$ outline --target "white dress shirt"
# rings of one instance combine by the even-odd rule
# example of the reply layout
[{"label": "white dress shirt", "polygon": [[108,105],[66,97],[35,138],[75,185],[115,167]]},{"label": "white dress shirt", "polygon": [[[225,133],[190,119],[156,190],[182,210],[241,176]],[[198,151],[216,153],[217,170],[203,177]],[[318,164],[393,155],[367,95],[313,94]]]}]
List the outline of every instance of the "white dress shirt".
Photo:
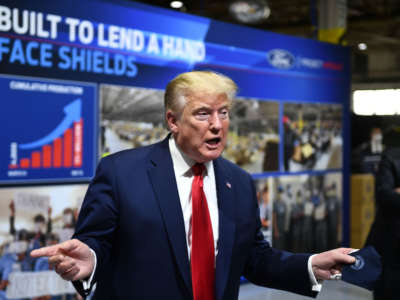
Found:
[{"label": "white dress shirt", "polygon": [[[183,153],[176,144],[175,140],[171,135],[169,142],[169,148],[171,155],[182,211],[184,220],[186,241],[189,258],[190,261],[191,239],[191,227],[192,207],[191,188],[194,175],[191,168],[196,162]],[[212,226],[214,242],[215,256],[217,258],[218,250],[219,226],[218,203],[217,199],[215,175],[212,161],[204,163],[206,169],[203,175],[203,187],[206,197]],[[309,276],[313,291],[321,291],[322,285],[316,279],[313,273],[311,264],[313,255],[308,260],[308,268]],[[89,279],[83,281],[83,285],[84,289],[89,289],[94,273],[93,271]],[[96,269],[97,260],[95,252],[91,249],[95,259],[95,264],[94,269]]]},{"label": "white dress shirt", "polygon": [[[185,155],[177,146],[175,140],[171,135],[169,142],[169,147],[172,159],[175,176],[184,220],[187,246],[189,258],[190,260],[191,242],[192,232],[191,228],[192,206],[191,188],[194,175],[191,168],[196,162]],[[206,169],[203,175],[203,189],[206,197],[212,226],[214,242],[215,256],[216,257],[218,253],[217,244],[218,246],[219,222],[218,207],[214,169],[212,161],[204,163]]]}]

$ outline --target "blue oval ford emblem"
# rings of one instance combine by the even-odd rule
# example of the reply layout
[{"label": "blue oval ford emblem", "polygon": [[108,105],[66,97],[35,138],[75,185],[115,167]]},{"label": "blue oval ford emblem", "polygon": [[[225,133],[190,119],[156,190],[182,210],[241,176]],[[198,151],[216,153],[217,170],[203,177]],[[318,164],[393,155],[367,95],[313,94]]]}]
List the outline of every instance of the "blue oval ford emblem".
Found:
[{"label": "blue oval ford emblem", "polygon": [[363,268],[365,264],[365,262],[363,258],[364,257],[358,256],[360,255],[355,255],[356,260],[355,263],[350,266],[353,269],[358,271],[359,270]]},{"label": "blue oval ford emblem", "polygon": [[272,49],[274,50],[270,50],[267,54],[267,58],[270,64],[275,67],[277,68],[284,69],[289,69],[293,67],[295,62],[295,59],[293,55],[287,51],[282,49]]}]

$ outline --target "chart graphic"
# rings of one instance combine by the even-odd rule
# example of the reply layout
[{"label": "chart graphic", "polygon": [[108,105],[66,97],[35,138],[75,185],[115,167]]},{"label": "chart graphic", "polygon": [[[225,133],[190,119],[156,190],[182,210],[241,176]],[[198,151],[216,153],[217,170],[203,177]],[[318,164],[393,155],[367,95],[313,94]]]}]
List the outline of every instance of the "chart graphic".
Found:
[{"label": "chart graphic", "polygon": [[11,150],[10,157],[13,162],[9,167],[10,169],[25,168],[59,168],[63,167],[70,168],[71,166],[78,167],[82,167],[82,135],[83,121],[81,117],[81,99],[76,99],[76,100],[64,107],[64,111],[66,115],[60,124],[50,133],[44,137],[34,142],[18,145],[18,149],[35,149],[41,147],[41,151],[31,151],[31,158],[21,158],[19,164],[19,165],[15,163],[16,159],[15,151],[16,145],[11,144],[10,147]]},{"label": "chart graphic", "polygon": [[[0,123],[1,128],[7,128],[5,135],[1,134],[0,153],[3,158],[0,164],[0,183],[24,182],[33,180],[37,182],[79,180],[93,177],[97,146],[96,135],[97,121],[96,90],[94,85],[86,85],[53,81],[46,81],[15,77],[0,77],[0,89],[7,91],[4,106],[6,108]],[[8,160],[4,158],[8,149]],[[8,161],[8,165],[4,165],[4,161]]]}]

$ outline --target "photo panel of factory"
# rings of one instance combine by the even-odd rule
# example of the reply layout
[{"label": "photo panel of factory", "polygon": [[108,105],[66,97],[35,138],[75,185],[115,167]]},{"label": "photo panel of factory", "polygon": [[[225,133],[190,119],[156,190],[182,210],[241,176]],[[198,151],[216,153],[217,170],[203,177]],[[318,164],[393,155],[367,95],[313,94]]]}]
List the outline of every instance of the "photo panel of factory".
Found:
[{"label": "photo panel of factory", "polygon": [[283,125],[284,129],[284,165],[285,171],[294,172],[299,172],[307,170],[315,170],[338,169],[342,168],[343,139],[342,134],[342,105],[336,104],[296,103],[284,103]]},{"label": "photo panel of factory", "polygon": [[2,294],[6,299],[29,298],[35,295],[42,294],[47,290],[49,294],[66,295],[71,298],[76,292],[70,282],[63,280],[54,272],[49,270],[49,263],[46,257],[35,259],[28,254],[31,250],[65,241],[72,237],[81,205],[88,186],[88,184],[75,184],[71,185],[32,186],[28,187],[9,187],[0,189],[0,239],[1,251],[0,264],[2,271],[2,279],[13,283],[7,287],[6,294]]},{"label": "photo panel of factory", "polygon": [[109,154],[128,149],[149,145],[159,141],[167,136],[168,132],[164,120],[164,106],[163,101],[164,91],[154,89],[118,86],[114,85],[100,85],[100,112],[101,117],[100,121],[101,127],[100,140],[100,151],[101,155]]},{"label": "photo panel of factory", "polygon": [[276,248],[296,252],[303,252],[312,253],[325,251],[337,247],[342,241],[342,174],[334,172],[321,175],[294,175],[271,178],[268,182],[270,221],[271,238],[273,246]]},{"label": "photo panel of factory", "polygon": [[[111,85],[101,85],[100,89],[101,125],[101,155],[108,154],[127,149],[149,145],[161,140],[167,136],[168,132],[165,122],[163,104],[164,91],[162,90]],[[223,156],[251,173],[260,173],[266,171],[278,171],[278,164],[279,133],[278,128],[279,103],[272,101],[263,101],[259,99],[236,98],[233,102],[230,114],[231,123],[227,144]]]},{"label": "photo panel of factory", "polygon": [[270,171],[277,171],[279,168],[278,162],[279,155],[278,151],[279,147],[279,132],[278,128],[279,124],[279,103],[274,101],[262,101],[261,99],[243,98],[238,98],[233,101],[232,109],[230,113],[231,125],[227,145],[225,150],[223,156],[251,173],[258,173]]}]

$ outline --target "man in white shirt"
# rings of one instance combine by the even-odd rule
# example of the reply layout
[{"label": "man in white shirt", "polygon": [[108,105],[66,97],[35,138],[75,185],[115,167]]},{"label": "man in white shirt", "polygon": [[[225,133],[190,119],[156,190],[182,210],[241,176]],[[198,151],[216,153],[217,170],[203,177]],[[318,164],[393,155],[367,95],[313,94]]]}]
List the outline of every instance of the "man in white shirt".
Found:
[{"label": "man in white shirt", "polygon": [[66,280],[72,280],[81,294],[88,294],[92,285],[97,283],[94,299],[159,299],[230,300],[237,299],[242,274],[253,283],[312,296],[322,287],[317,281],[327,279],[340,271],[340,265],[354,263],[354,258],[346,254],[353,249],[337,249],[312,256],[308,254],[294,254],[273,249],[263,238],[255,189],[250,175],[220,156],[226,144],[229,125],[229,112],[237,87],[230,78],[216,73],[204,71],[182,73],[168,84],[165,95],[165,116],[171,134],[162,142],[142,148],[124,151],[102,159],[86,195],[73,239],[58,245],[37,250],[31,253],[35,257],[48,256],[56,271]]}]

